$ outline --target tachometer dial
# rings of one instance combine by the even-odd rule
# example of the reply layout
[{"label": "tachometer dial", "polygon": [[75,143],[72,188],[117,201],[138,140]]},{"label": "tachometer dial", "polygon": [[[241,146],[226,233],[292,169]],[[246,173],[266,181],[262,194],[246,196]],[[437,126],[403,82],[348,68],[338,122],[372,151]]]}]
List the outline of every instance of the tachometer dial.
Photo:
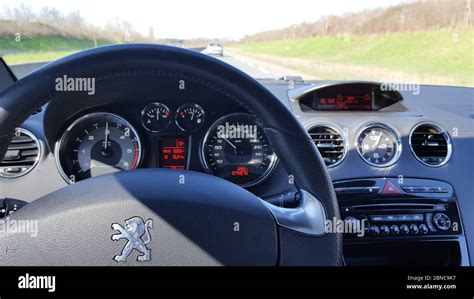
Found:
[{"label": "tachometer dial", "polygon": [[158,132],[163,130],[169,126],[171,119],[171,113],[168,107],[161,103],[151,103],[144,108],[141,113],[143,126],[148,130],[152,132]]},{"label": "tachometer dial", "polygon": [[72,183],[92,177],[118,171],[135,169],[139,164],[141,156],[141,144],[138,136],[134,128],[126,121],[122,118],[113,114],[105,113],[94,113],[82,117],[75,121],[65,132],[60,140],[56,145],[55,151],[56,159],[62,175],[67,182]]},{"label": "tachometer dial", "polygon": [[186,131],[195,131],[201,128],[204,122],[205,114],[204,110],[200,106],[196,104],[190,103],[186,103],[177,109],[176,118],[175,120],[177,125],[181,130]]},{"label": "tachometer dial", "polygon": [[401,143],[400,139],[394,131],[385,125],[379,124],[372,124],[365,127],[359,132],[356,145],[359,154],[362,158],[365,161],[369,164],[378,167],[384,167],[389,166],[396,162],[401,153]]},{"label": "tachometer dial", "polygon": [[205,137],[202,148],[202,158],[205,168],[212,174],[218,176],[245,187],[254,185],[264,180],[273,169],[276,163],[276,157],[261,127],[257,125],[253,116],[241,113],[226,116],[216,121],[209,129]]}]

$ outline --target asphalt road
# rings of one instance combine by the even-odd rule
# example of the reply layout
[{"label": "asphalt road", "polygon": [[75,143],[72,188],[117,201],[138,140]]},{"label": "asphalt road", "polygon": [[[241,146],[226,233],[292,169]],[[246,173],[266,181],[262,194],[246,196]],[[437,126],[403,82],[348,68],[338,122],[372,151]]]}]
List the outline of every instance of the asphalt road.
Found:
[{"label": "asphalt road", "polygon": [[[289,69],[249,57],[243,56],[239,54],[226,51],[224,57],[217,56],[213,56],[240,69],[255,78],[275,78],[287,75],[299,75],[306,77],[304,75]],[[19,78],[21,78],[48,62],[34,62],[36,63],[19,64],[11,66],[13,73]]]}]

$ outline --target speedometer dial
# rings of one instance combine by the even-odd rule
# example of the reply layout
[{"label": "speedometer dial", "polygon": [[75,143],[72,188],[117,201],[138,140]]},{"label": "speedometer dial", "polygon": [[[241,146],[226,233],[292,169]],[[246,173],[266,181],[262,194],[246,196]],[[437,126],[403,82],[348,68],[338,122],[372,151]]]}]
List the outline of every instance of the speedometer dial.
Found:
[{"label": "speedometer dial", "polygon": [[116,115],[108,113],[94,113],[82,117],[75,121],[66,131],[61,139],[56,145],[55,154],[60,171],[64,179],[69,183],[73,183],[81,180],[100,175],[118,171],[135,169],[139,164],[141,156],[141,146],[139,138],[134,128],[126,121],[122,118]]},{"label": "speedometer dial", "polygon": [[390,166],[398,160],[401,152],[401,141],[393,129],[381,124],[372,124],[365,127],[359,132],[356,145],[359,155],[369,164],[378,167],[383,167]]},{"label": "speedometer dial", "polygon": [[276,157],[261,127],[257,125],[253,116],[241,113],[226,116],[216,121],[209,129],[204,139],[202,150],[202,158],[205,168],[212,174],[221,177],[239,185],[246,187],[254,185],[264,180],[270,173],[273,169],[276,163]]}]

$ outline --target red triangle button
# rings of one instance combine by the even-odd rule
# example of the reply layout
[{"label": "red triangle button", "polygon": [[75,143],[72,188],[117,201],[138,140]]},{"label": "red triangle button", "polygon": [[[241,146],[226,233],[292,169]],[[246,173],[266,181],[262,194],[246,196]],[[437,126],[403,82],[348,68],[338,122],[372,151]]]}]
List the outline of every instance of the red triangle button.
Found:
[{"label": "red triangle button", "polygon": [[382,194],[402,194],[402,193],[391,181],[387,181],[385,186],[382,192]]}]

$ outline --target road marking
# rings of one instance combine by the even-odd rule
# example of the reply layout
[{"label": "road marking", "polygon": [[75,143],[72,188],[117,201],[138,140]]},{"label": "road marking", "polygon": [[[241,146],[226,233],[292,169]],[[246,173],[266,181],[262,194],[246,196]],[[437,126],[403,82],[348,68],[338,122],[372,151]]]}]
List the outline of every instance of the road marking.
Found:
[{"label": "road marking", "polygon": [[267,74],[271,72],[266,69],[261,67],[256,68],[261,72],[265,74]]}]

